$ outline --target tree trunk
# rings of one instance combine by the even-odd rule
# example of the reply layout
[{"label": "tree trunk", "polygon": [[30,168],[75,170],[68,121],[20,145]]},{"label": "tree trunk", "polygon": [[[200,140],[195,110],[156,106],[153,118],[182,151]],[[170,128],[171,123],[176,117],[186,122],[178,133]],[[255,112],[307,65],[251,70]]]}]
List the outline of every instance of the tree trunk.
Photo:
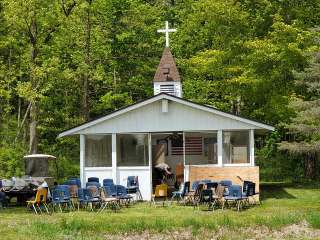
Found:
[{"label": "tree trunk", "polygon": [[92,29],[91,16],[91,7],[92,1],[87,1],[88,3],[86,22],[86,28],[85,49],[85,62],[88,69],[87,70],[83,75],[83,86],[82,107],[82,114],[85,121],[88,121],[90,117],[89,116],[90,110],[89,91],[90,74],[91,70],[91,33]]},{"label": "tree trunk", "polygon": [[30,139],[29,140],[29,152],[30,154],[34,154],[37,153],[38,148],[38,144],[37,127],[37,121],[38,109],[36,103],[32,103],[31,105],[30,112],[30,125],[29,130],[30,130],[29,134]]},{"label": "tree trunk", "polygon": [[[38,121],[38,105],[36,97],[35,99],[31,100],[30,105],[31,103],[30,114],[29,136],[29,154],[33,154],[37,153],[38,147],[37,125]],[[30,32],[30,41],[31,45],[30,60],[31,64],[30,75],[30,79],[33,91],[36,92],[38,84],[35,75],[34,70],[36,63],[36,59],[38,54],[37,45],[37,25],[35,19],[32,22]]]},{"label": "tree trunk", "polygon": [[307,153],[305,159],[304,164],[305,162],[305,176],[307,179],[311,179],[311,180],[316,178],[316,155],[312,153]]}]

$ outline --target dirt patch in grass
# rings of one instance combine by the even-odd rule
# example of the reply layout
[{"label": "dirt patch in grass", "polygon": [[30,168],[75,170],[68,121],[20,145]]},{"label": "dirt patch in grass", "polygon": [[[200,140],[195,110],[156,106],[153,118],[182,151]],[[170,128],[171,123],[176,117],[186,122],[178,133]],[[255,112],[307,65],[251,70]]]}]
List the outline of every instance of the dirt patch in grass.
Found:
[{"label": "dirt patch in grass", "polygon": [[303,221],[302,223],[289,225],[276,230],[275,229],[271,230],[265,226],[260,226],[244,228],[237,228],[229,229],[231,228],[222,227],[214,231],[208,231],[203,229],[198,232],[192,232],[192,230],[179,230],[161,233],[154,233],[147,231],[140,233],[130,234],[108,235],[110,234],[105,235],[105,239],[112,240],[173,240],[187,240],[191,239],[198,240],[204,240],[208,239],[212,240],[229,239],[254,239],[256,240],[273,239],[320,239],[320,230],[318,229],[311,228],[307,222]]}]

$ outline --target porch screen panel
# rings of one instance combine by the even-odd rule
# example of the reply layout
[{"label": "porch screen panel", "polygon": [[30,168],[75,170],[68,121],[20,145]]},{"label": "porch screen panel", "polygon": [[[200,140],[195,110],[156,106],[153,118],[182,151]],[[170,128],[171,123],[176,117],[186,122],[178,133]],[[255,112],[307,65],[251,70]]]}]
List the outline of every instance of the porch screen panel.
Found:
[{"label": "porch screen panel", "polygon": [[111,167],[112,165],[112,142],[111,135],[88,135],[86,136],[85,137],[85,167]]},{"label": "porch screen panel", "polygon": [[223,163],[226,164],[237,164],[250,163],[249,154],[249,131],[245,130],[243,131],[224,131],[223,134]]},{"label": "porch screen panel", "polygon": [[217,133],[205,133],[199,132],[197,133],[193,132],[191,133],[185,133],[185,153],[186,165],[196,165],[213,164],[217,164]]},{"label": "porch screen panel", "polygon": [[149,166],[148,153],[148,135],[146,134],[118,134],[117,137],[117,166]]}]

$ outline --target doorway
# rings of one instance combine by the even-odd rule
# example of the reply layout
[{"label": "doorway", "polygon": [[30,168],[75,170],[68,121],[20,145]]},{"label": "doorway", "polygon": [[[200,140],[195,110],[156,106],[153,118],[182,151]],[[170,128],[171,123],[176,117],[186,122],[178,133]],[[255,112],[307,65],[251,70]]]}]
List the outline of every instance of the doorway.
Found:
[{"label": "doorway", "polygon": [[184,155],[183,132],[177,132],[173,133],[156,133],[151,135],[152,151],[152,186],[155,190],[155,186],[165,182],[168,186],[169,191],[177,188],[184,180]]}]

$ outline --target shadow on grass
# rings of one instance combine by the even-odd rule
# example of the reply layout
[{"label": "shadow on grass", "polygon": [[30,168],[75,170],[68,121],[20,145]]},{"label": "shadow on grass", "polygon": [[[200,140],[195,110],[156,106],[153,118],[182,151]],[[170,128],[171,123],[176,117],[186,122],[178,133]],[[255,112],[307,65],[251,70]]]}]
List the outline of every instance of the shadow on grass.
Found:
[{"label": "shadow on grass", "polygon": [[260,185],[260,194],[261,200],[265,200],[269,198],[282,199],[295,199],[296,197],[291,194],[290,194],[284,189],[287,187],[292,187],[292,184],[290,183],[265,183]]}]

